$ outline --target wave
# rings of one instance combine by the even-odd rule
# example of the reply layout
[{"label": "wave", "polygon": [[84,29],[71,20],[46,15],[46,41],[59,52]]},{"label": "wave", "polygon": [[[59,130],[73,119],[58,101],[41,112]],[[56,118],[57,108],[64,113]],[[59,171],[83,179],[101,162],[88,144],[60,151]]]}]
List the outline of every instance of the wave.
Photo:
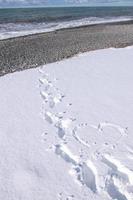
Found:
[{"label": "wave", "polygon": [[118,22],[129,21],[133,20],[133,17],[129,17],[117,17],[105,18],[93,17],[78,19],[76,20],[57,22],[43,23],[45,22],[39,23],[12,23],[0,24],[0,40],[22,36],[34,34],[38,33],[49,32],[57,30],[66,28],[79,27],[89,25],[93,25],[107,23]]}]

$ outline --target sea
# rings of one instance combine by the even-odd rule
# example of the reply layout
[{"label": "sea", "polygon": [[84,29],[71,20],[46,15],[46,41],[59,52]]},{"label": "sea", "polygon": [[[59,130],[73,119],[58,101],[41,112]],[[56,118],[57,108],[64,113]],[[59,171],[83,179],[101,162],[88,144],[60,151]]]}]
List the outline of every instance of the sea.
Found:
[{"label": "sea", "polygon": [[44,32],[48,32],[65,28],[75,27],[87,25],[116,22],[133,20],[133,7],[129,6],[131,7],[54,7],[32,8],[6,8],[0,9],[0,40],[15,37],[32,34]]}]

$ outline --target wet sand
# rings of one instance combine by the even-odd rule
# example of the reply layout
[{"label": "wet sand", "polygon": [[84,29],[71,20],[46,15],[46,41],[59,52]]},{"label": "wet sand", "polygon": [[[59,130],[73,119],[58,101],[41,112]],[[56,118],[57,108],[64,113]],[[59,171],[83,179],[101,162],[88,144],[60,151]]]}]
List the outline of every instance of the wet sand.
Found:
[{"label": "wet sand", "polygon": [[87,26],[75,28],[65,29],[47,33],[44,33],[27,36],[3,40],[0,41],[0,76],[9,73],[39,66],[44,64],[53,62],[61,60],[72,56],[78,53],[83,52],[99,49],[114,47],[118,48],[133,45],[133,23],[132,21],[126,22],[107,24],[103,24]]}]

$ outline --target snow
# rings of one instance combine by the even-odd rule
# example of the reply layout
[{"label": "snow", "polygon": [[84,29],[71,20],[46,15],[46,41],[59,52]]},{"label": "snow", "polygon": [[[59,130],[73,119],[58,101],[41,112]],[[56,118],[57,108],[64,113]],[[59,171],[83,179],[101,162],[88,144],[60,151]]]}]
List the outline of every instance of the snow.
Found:
[{"label": "snow", "polygon": [[95,51],[78,55],[72,58],[43,66],[38,69],[32,69],[7,75],[0,78],[0,199],[7,200],[45,200],[43,199],[52,200],[102,200],[133,200],[133,144],[132,135],[133,125],[132,121],[133,117],[133,95],[132,88],[133,82],[132,73],[133,75],[132,63],[133,47],[128,47],[123,49],[108,49]]}]

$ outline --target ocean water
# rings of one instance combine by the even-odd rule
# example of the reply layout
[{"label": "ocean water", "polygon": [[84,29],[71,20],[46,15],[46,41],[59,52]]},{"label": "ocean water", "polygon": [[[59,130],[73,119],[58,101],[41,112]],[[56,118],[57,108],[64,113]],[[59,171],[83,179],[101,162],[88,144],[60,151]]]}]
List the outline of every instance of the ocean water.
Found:
[{"label": "ocean water", "polygon": [[56,7],[52,8],[24,8],[0,9],[0,39],[4,39],[14,37],[31,34],[51,31],[63,28],[67,28],[80,26],[94,24],[117,21],[124,21],[133,20],[133,7],[63,7],[65,8],[61,7],[59,8]]}]

